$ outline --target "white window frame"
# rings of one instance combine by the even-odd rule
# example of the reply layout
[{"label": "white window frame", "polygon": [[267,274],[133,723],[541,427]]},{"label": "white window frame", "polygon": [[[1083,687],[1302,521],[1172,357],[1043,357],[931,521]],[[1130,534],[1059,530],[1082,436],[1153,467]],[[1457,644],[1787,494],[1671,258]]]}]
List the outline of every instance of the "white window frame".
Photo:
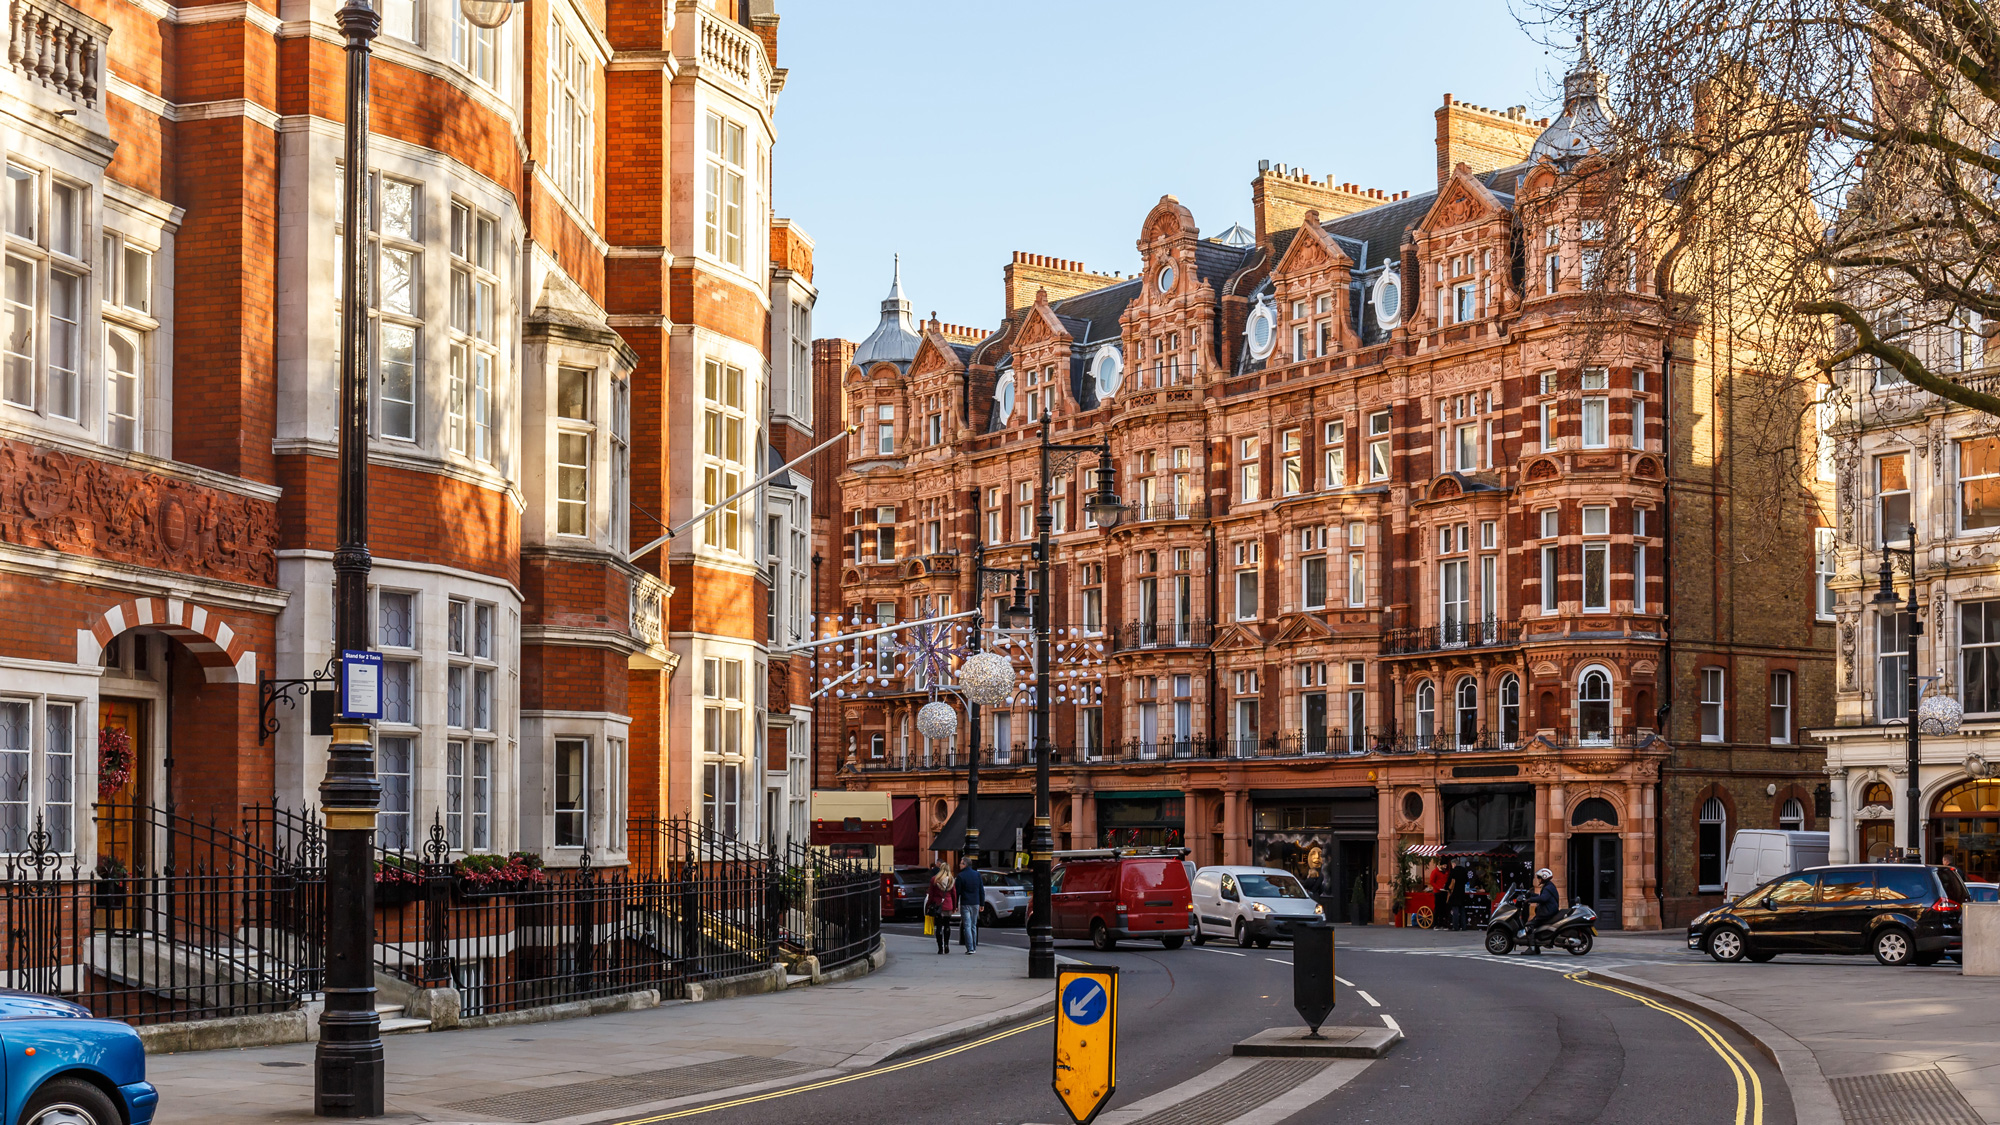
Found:
[{"label": "white window frame", "polygon": [[[17,772],[19,788],[15,793],[0,792],[0,856],[28,851],[28,838],[39,818],[42,829],[50,834],[49,850],[60,855],[73,855],[78,851],[80,822],[76,803],[80,778],[78,760],[85,750],[94,750],[96,739],[89,736],[90,727],[82,725],[89,701],[39,693],[10,693],[0,697],[0,705],[17,710],[27,729],[5,731],[5,745],[0,745],[0,760],[13,762],[5,772]],[[57,747],[56,714],[67,715],[67,730],[61,733],[66,746]],[[12,825],[3,825],[8,818],[17,821]]]},{"label": "white window frame", "polygon": [[1724,667],[1705,666],[1699,669],[1700,694],[1699,698],[1700,720],[1700,742],[1718,742],[1726,741],[1727,726],[1726,701],[1726,675]]},{"label": "white window frame", "polygon": [[1792,705],[1794,676],[1790,671],[1780,670],[1770,674],[1769,723],[1769,742],[1774,745],[1789,745],[1792,741]]},{"label": "white window frame", "polygon": [[1323,477],[1320,483],[1322,489],[1341,488],[1346,486],[1346,453],[1344,421],[1325,422],[1323,429]]},{"label": "white window frame", "polygon": [[594,199],[595,171],[594,85],[597,67],[581,46],[588,40],[568,34],[561,17],[551,10],[547,49],[548,129],[546,137],[550,178],[571,204],[588,215]]},{"label": "white window frame", "polygon": [[[549,796],[550,833],[551,846],[560,849],[582,849],[590,844],[591,783],[592,777],[591,746],[592,740],[589,736],[564,734],[551,737]],[[574,782],[574,795],[565,792],[565,757],[568,747],[575,747],[575,759],[580,771]]]},{"label": "white window frame", "polygon": [[[712,509],[740,490],[753,469],[752,457],[760,444],[755,411],[756,389],[748,372],[719,358],[709,357],[703,360],[702,392],[703,432],[701,451],[701,510]],[[743,534],[752,495],[741,498],[704,518],[702,546],[748,557],[754,550],[755,533]]]}]

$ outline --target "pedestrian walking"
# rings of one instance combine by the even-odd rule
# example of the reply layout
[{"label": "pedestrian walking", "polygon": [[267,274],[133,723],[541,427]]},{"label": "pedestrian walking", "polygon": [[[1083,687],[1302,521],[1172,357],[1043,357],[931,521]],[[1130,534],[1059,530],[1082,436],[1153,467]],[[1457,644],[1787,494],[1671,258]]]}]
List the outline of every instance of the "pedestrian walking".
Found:
[{"label": "pedestrian walking", "polygon": [[957,907],[956,885],[947,862],[940,861],[926,887],[924,910],[926,916],[932,918],[937,945],[937,954],[948,954],[951,922]]},{"label": "pedestrian walking", "polygon": [[1469,870],[1463,860],[1453,863],[1447,882],[1447,902],[1451,931],[1462,931],[1465,927],[1465,913],[1468,899],[1467,890]]},{"label": "pedestrian walking", "polygon": [[961,859],[956,884],[957,899],[962,920],[962,943],[967,954],[977,953],[977,936],[981,907],[984,901],[983,880],[971,857]]}]

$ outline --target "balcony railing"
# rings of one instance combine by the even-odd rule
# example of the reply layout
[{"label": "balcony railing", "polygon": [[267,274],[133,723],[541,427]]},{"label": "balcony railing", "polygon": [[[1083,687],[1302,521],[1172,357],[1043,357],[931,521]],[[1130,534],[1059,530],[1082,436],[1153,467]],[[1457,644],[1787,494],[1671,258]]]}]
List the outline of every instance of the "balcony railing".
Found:
[{"label": "balcony railing", "polygon": [[1208,515],[1208,505],[1206,500],[1194,500],[1174,501],[1170,500],[1147,503],[1135,503],[1129,507],[1134,522],[1145,522],[1206,519]]},{"label": "balcony railing", "polygon": [[1204,619],[1173,622],[1143,621],[1116,627],[1111,633],[1114,643],[1114,651],[1127,651],[1162,648],[1203,648],[1211,643],[1213,631],[1210,622]]},{"label": "balcony railing", "polygon": [[1466,648],[1492,648],[1519,644],[1522,633],[1521,622],[1487,619],[1482,621],[1450,622],[1435,626],[1394,629],[1385,634],[1382,651],[1386,654],[1412,654]]},{"label": "balcony railing", "polygon": [[28,79],[88,109],[97,107],[102,81],[102,54],[110,32],[109,26],[58,0],[12,0],[5,65]]}]

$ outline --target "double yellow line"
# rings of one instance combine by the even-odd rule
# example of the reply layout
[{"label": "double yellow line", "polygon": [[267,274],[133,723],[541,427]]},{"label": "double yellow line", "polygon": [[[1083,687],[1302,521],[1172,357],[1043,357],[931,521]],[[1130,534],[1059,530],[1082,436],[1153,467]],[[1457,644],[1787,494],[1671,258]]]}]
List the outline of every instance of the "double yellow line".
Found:
[{"label": "double yellow line", "polygon": [[1055,1018],[1051,1016],[930,1054],[856,1073],[798,1086],[764,1092],[727,1101],[618,1122],[614,1125],[649,1125],[762,1102],[837,1086],[922,1065],[996,1042],[1003,1039],[1052,1024]]},{"label": "double yellow line", "polygon": [[1652,1009],[1674,1017],[1695,1030],[1722,1059],[1729,1068],[1735,1080],[1737,1093],[1735,1125],[1763,1125],[1764,1097],[1760,1079],[1754,1067],[1719,1033],[1698,1019],[1644,995],[1586,979],[1583,973],[1565,973],[1567,979],[1631,999]]}]

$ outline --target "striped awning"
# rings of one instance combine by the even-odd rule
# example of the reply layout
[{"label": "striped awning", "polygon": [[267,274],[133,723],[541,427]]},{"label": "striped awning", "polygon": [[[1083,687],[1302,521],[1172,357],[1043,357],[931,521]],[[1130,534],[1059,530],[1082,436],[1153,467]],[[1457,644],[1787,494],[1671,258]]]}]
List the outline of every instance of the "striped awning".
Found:
[{"label": "striped awning", "polygon": [[1405,849],[1407,854],[1418,857],[1431,858],[1441,856],[1446,846],[1442,844],[1424,844],[1422,845],[1412,845]]}]

